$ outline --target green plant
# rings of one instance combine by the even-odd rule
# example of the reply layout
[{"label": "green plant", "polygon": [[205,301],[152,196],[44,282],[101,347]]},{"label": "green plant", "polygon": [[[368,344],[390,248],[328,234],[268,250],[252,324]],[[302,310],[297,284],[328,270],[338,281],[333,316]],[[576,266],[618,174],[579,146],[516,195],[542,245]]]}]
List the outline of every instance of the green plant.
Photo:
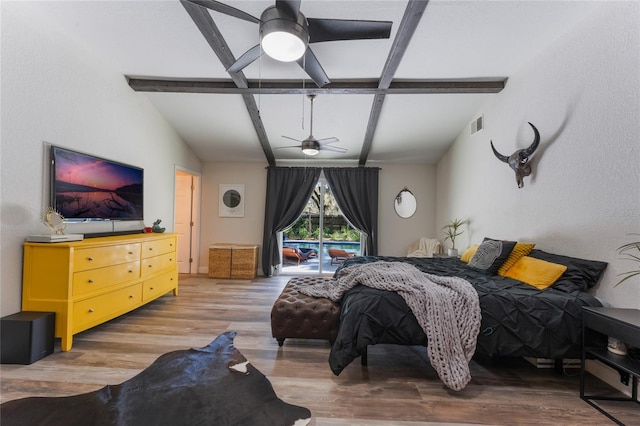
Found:
[{"label": "green plant", "polygon": [[445,237],[445,241],[450,240],[452,244],[452,249],[455,249],[455,238],[463,233],[463,231],[458,229],[463,225],[467,223],[467,220],[462,220],[456,218],[444,226],[443,227]]},{"label": "green plant", "polygon": [[[630,260],[636,263],[636,268],[626,272],[619,274],[619,276],[625,276],[619,282],[614,285],[616,286],[629,279],[635,276],[640,275],[640,240],[635,242],[631,242],[618,247],[618,253],[626,260]],[[629,235],[640,235],[636,233],[633,233]]]}]

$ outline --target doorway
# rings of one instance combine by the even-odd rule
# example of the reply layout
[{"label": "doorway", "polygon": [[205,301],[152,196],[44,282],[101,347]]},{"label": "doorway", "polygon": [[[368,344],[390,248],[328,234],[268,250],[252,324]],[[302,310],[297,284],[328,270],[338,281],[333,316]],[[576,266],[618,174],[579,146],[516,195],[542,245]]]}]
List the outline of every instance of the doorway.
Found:
[{"label": "doorway", "polygon": [[175,177],[174,229],[177,236],[177,259],[178,273],[183,274],[194,274],[198,272],[198,248],[200,197],[200,176],[196,174],[183,169],[176,168]]},{"label": "doorway", "polygon": [[282,273],[311,274],[329,274],[335,271],[343,259],[331,256],[337,249],[349,254],[360,255],[361,251],[361,234],[346,219],[339,208],[330,187],[325,178],[321,176],[303,212],[296,222],[287,230],[282,233],[282,247],[292,248],[300,251],[301,260],[295,254],[288,252],[286,257],[283,249],[282,268]]}]

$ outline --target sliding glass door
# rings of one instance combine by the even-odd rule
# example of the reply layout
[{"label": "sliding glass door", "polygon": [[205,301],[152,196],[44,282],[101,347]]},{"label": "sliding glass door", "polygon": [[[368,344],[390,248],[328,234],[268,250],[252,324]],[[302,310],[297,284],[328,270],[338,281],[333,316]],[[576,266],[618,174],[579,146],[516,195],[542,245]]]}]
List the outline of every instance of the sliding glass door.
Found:
[{"label": "sliding glass door", "polygon": [[287,230],[283,232],[283,272],[321,274],[331,274],[347,256],[360,255],[360,232],[353,228],[342,214],[325,179],[321,176],[315,189],[310,198],[304,211],[298,220]]}]

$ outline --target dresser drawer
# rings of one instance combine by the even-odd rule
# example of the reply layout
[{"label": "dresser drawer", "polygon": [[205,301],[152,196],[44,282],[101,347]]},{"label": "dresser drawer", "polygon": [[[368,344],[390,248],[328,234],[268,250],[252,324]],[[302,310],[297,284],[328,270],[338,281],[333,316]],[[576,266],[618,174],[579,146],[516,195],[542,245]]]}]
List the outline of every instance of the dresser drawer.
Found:
[{"label": "dresser drawer", "polygon": [[74,313],[74,323],[73,325],[74,333],[81,331],[94,324],[102,321],[117,313],[122,313],[135,308],[141,304],[142,298],[142,282],[134,285],[117,290],[110,293],[74,303],[73,309]]},{"label": "dresser drawer", "polygon": [[143,303],[162,295],[175,288],[177,285],[178,276],[177,271],[172,271],[147,280],[143,284]]},{"label": "dresser drawer", "polygon": [[140,277],[140,261],[135,261],[102,268],[86,270],[86,271],[75,272],[73,278],[73,297],[77,297],[109,286]]},{"label": "dresser drawer", "polygon": [[141,277],[147,276],[156,273],[160,272],[167,269],[175,267],[176,263],[176,252],[172,253],[169,253],[158,256],[147,258],[142,260],[141,269]]},{"label": "dresser drawer", "polygon": [[142,243],[142,257],[146,258],[176,251],[176,238],[166,238],[162,239],[150,241],[146,241]]},{"label": "dresser drawer", "polygon": [[90,269],[99,268],[116,264],[126,263],[138,260],[140,257],[140,243],[127,244],[108,246],[97,247],[79,248],[74,250],[73,259],[73,271],[82,271]]}]

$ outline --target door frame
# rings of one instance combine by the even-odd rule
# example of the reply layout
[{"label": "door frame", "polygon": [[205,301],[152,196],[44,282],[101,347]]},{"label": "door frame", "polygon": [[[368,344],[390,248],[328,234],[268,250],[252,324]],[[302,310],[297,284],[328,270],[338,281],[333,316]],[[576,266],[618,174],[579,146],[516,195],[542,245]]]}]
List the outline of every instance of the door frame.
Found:
[{"label": "door frame", "polygon": [[187,175],[191,176],[192,182],[190,193],[191,202],[190,205],[190,211],[191,223],[189,240],[185,240],[185,238],[178,235],[178,247],[182,244],[189,244],[188,258],[184,259],[178,258],[178,261],[186,261],[189,265],[189,274],[198,274],[200,255],[199,257],[200,221],[201,191],[201,174],[197,172],[179,166],[175,166],[174,181],[174,230],[176,230],[176,219],[177,213],[176,208],[178,193],[178,189],[177,185],[178,175]]}]

